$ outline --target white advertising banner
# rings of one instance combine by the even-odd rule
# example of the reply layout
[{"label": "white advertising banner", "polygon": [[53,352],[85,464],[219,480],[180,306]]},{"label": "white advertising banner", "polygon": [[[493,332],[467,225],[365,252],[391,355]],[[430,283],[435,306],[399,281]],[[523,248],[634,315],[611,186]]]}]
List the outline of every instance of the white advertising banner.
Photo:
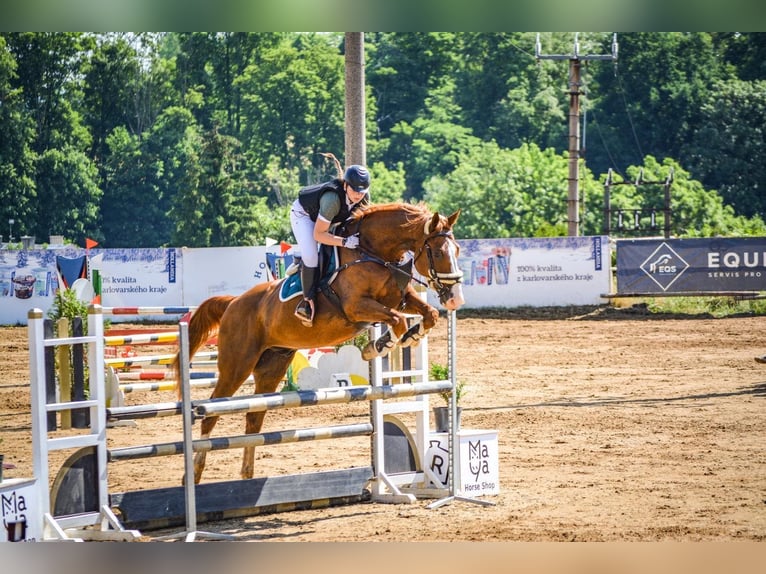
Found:
[{"label": "white advertising banner", "polygon": [[39,308],[46,312],[52,305],[55,292],[59,287],[56,269],[56,255],[73,256],[83,251],[78,249],[68,250],[0,250],[0,325],[26,324],[28,312],[33,308]]},{"label": "white advertising banner", "polygon": [[[464,273],[465,308],[535,306],[593,305],[605,303],[600,294],[610,292],[610,255],[608,238],[604,236],[520,239],[461,240],[459,264]],[[254,285],[273,278],[275,257],[281,253],[281,246],[269,246],[211,248],[93,249],[89,254],[90,271],[99,270],[101,277],[101,304],[106,307],[172,307],[195,306],[212,296],[222,294],[239,295]],[[64,249],[0,250],[0,324],[25,324],[29,309],[37,307],[47,313],[52,306],[63,268],[70,286],[74,279],[88,274],[84,249],[69,247]],[[428,302],[438,306],[436,294],[428,290]],[[126,315],[112,319],[121,321],[132,320],[135,316]],[[289,253],[286,260],[276,259],[283,266],[289,263]],[[143,317],[157,319],[161,316]]]},{"label": "white advertising banner", "polygon": [[149,306],[166,307],[183,305],[183,284],[181,280],[183,267],[182,249],[173,248],[137,249],[115,249],[91,250],[90,263],[91,270],[98,270],[101,276],[102,286],[101,304],[105,307],[132,307]]},{"label": "white advertising banner", "polygon": [[[464,274],[463,287],[466,308],[535,306],[594,305],[605,303],[600,294],[610,293],[610,259],[608,236],[592,236],[588,237],[524,238],[459,240],[460,250],[459,264]],[[438,297],[429,289],[428,302],[438,306]]]},{"label": "white advertising banner", "polygon": [[185,305],[197,306],[208,298],[217,295],[240,295],[256,284],[270,280],[272,276],[268,270],[267,253],[279,253],[279,247],[250,246],[244,247],[209,248],[199,249],[184,249],[184,269],[183,280]]}]

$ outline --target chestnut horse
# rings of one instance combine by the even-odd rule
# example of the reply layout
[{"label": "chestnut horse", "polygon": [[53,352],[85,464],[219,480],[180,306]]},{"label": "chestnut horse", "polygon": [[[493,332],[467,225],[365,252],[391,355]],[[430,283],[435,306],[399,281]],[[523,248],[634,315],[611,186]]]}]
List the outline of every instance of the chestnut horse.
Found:
[{"label": "chestnut horse", "polygon": [[[334,280],[317,294],[313,327],[305,327],[294,315],[296,299],[281,301],[280,293],[284,280],[261,283],[239,296],[214,296],[204,301],[192,315],[189,325],[189,352],[191,357],[218,328],[218,382],[211,395],[212,399],[232,396],[252,373],[254,377],[256,394],[276,392],[297,350],[338,345],[351,339],[375,323],[385,323],[390,327],[385,334],[365,347],[362,354],[365,360],[384,355],[397,343],[403,346],[416,344],[437,322],[439,313],[417,294],[412,284],[416,279],[410,272],[411,267],[398,264],[411,251],[415,268],[437,294],[442,305],[451,311],[464,304],[461,283],[462,273],[458,266],[459,248],[451,231],[459,216],[459,210],[447,217],[431,212],[422,204],[391,203],[374,205],[358,211],[346,223],[345,234],[359,233],[360,243],[358,250],[338,248],[339,259]],[[266,412],[246,414],[246,434],[260,432]],[[254,447],[245,447],[241,475],[245,479],[253,477]],[[199,482],[205,464],[206,452],[198,452],[194,461],[195,482]],[[201,438],[208,438],[218,418],[209,416],[201,421]],[[420,315],[423,320],[408,329],[405,314]]]}]

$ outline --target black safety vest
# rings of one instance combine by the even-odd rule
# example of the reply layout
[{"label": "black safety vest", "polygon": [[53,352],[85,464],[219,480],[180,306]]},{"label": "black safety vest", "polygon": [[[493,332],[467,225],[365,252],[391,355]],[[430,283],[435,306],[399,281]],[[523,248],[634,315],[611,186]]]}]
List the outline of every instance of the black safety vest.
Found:
[{"label": "black safety vest", "polygon": [[331,223],[335,223],[344,221],[350,216],[350,211],[347,205],[345,194],[341,180],[337,178],[328,182],[305,187],[300,190],[298,198],[300,203],[309,215],[312,221],[316,221],[319,213],[320,205],[320,198],[326,193],[335,193],[338,197],[340,201],[340,212],[332,219]]}]

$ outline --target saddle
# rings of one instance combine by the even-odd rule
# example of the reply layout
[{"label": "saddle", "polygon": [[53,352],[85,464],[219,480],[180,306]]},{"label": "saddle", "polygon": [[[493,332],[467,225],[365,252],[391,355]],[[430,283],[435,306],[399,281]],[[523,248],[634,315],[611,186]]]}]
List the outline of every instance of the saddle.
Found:
[{"label": "saddle", "polygon": [[[319,262],[320,276],[317,286],[317,291],[322,291],[326,290],[336,277],[339,259],[338,248],[334,246],[321,245],[319,252]],[[280,301],[284,302],[302,295],[302,290],[301,273],[298,272],[284,278],[279,292],[280,296]]]},{"label": "saddle", "polygon": [[[317,290],[322,292],[340,308],[340,297],[331,286],[340,271],[350,264],[340,267],[338,248],[334,246],[321,245],[319,255],[320,278],[317,284]],[[376,258],[363,252],[354,263],[366,261],[374,261],[386,267],[394,274],[398,286],[403,294],[413,275],[413,258],[399,264],[393,264]],[[301,273],[295,273],[283,279],[280,291],[280,301],[284,302],[302,295]]]}]

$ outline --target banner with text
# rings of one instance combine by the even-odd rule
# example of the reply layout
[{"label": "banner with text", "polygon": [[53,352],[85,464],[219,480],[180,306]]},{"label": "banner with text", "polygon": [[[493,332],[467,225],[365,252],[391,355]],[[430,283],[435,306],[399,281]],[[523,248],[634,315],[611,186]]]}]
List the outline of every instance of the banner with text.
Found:
[{"label": "banner with text", "polygon": [[[464,273],[465,308],[528,306],[584,305],[603,303],[600,294],[609,292],[609,246],[607,237],[589,237],[528,239],[461,240],[460,266]],[[279,246],[254,246],[221,248],[91,249],[88,253],[88,271],[100,271],[102,289],[101,304],[106,307],[164,307],[195,306],[214,295],[224,294],[239,295],[254,285],[274,279],[274,259],[286,258],[279,270],[289,265],[290,253],[282,254]],[[0,250],[0,324],[25,324],[29,309],[37,307],[47,313],[53,305],[55,292],[60,286],[56,260],[63,258],[75,260],[86,254],[84,248],[67,248],[13,251]],[[429,301],[436,305],[436,296],[429,291]],[[135,317],[121,316],[112,320],[126,321]]]},{"label": "banner with text", "polygon": [[[610,259],[608,236],[592,236],[588,237],[523,238],[469,240],[459,240],[460,252],[459,263],[463,272],[463,290],[467,308],[533,306],[592,305],[605,302],[601,295],[610,291]],[[438,298],[429,290],[428,302],[438,306]]]},{"label": "banner with text", "polygon": [[618,240],[616,249],[617,259],[617,294],[741,291],[761,291],[766,289],[766,237],[754,238],[719,238]]}]

